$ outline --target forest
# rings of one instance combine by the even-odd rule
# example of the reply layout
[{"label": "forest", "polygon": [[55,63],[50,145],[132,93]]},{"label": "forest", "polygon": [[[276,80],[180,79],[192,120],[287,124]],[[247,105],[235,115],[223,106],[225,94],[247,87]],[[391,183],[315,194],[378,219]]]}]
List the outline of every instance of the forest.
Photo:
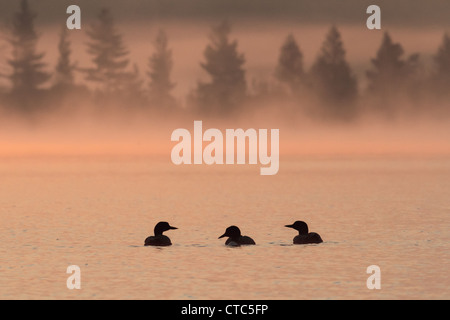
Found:
[{"label": "forest", "polygon": [[0,49],[0,116],[12,115],[26,118],[52,113],[68,114],[82,110],[101,117],[108,110],[144,114],[150,117],[207,117],[224,118],[260,112],[275,113],[287,119],[298,116],[310,118],[319,121],[353,122],[364,114],[372,114],[384,119],[416,117],[445,118],[450,117],[450,35],[444,32],[440,46],[435,49],[432,64],[425,66],[419,53],[406,54],[403,46],[384,30],[381,43],[372,57],[366,57],[370,67],[365,71],[364,87],[353,71],[351,61],[347,60],[345,44],[338,26],[331,25],[311,66],[306,66],[300,44],[293,33],[286,34],[284,39],[280,39],[279,56],[271,78],[249,80],[246,71],[246,58],[233,34],[232,21],[222,20],[211,26],[207,45],[203,51],[203,60],[197,63],[208,80],[192,79],[192,88],[185,99],[176,99],[172,93],[178,82],[172,75],[174,63],[169,34],[161,28],[152,42],[154,51],[148,53],[147,70],[141,70],[130,58],[130,52],[110,10],[106,8],[100,9],[95,22],[84,28],[85,49],[91,60],[88,66],[79,65],[73,55],[70,31],[63,25],[55,42],[58,50],[58,58],[54,66],[45,62],[45,53],[37,49],[41,34],[35,25],[36,13],[26,0],[21,0],[7,25],[2,27]]}]

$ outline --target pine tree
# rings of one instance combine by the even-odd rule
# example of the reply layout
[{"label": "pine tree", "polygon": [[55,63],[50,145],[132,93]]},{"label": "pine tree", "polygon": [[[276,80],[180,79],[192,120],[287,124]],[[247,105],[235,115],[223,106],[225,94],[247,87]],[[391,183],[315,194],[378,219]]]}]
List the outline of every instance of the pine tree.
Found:
[{"label": "pine tree", "polygon": [[5,47],[4,45],[0,44],[0,78],[2,78],[6,77],[7,73],[6,65],[5,64],[6,59],[5,50],[6,52]]},{"label": "pine tree", "polygon": [[4,46],[0,46],[0,93],[4,91],[3,84],[3,79],[6,78],[7,78],[7,74],[8,74],[6,66],[4,62],[6,59],[4,53],[5,49]]},{"label": "pine tree", "polygon": [[276,66],[275,76],[279,81],[284,83],[288,85],[293,92],[297,91],[301,85],[305,83],[305,74],[303,66],[303,55],[293,35],[289,34],[281,48],[277,67]]},{"label": "pine tree", "polygon": [[407,59],[403,59],[404,51],[402,46],[398,43],[394,43],[387,31],[384,36],[380,47],[375,58],[371,60],[374,69],[365,72],[369,81],[368,90],[373,94],[384,101],[385,103],[387,99],[397,96],[405,87],[408,83],[409,78],[412,76],[417,68],[418,54],[412,55]]},{"label": "pine tree", "polygon": [[168,39],[166,33],[160,29],[154,43],[155,51],[150,58],[148,63],[149,69],[148,75],[150,79],[149,87],[151,103],[159,107],[168,108],[175,106],[175,100],[171,94],[171,90],[175,87],[171,80],[171,72],[173,67],[172,52],[168,47]]},{"label": "pine tree", "polygon": [[98,20],[96,24],[91,25],[87,33],[90,39],[88,46],[88,52],[93,58],[94,68],[85,69],[86,75],[86,80],[99,83],[105,93],[109,94],[122,92],[131,78],[133,78],[134,73],[127,72],[127,67],[129,64],[127,57],[129,53],[124,44],[121,36],[116,30],[113,19],[108,9],[103,8],[98,16]]},{"label": "pine tree", "polygon": [[310,74],[313,87],[317,95],[322,99],[329,114],[333,117],[347,118],[353,116],[355,111],[353,103],[357,94],[357,82],[351,71],[350,67],[345,58],[346,53],[344,47],[340,34],[337,28],[333,25],[327,35],[322,47],[319,55],[311,69]]},{"label": "pine tree", "polygon": [[74,73],[76,65],[71,62],[71,45],[68,39],[68,35],[67,28],[63,26],[60,34],[60,38],[58,46],[59,56],[57,65],[55,70],[56,82],[56,86],[63,87],[69,87],[73,86],[74,82]]},{"label": "pine tree", "polygon": [[2,108],[3,99],[3,95],[6,91],[5,86],[4,79],[7,78],[7,71],[6,67],[4,63],[5,59],[4,50],[5,49],[4,46],[0,45],[0,108]]},{"label": "pine tree", "polygon": [[434,57],[435,66],[436,66],[435,78],[436,88],[434,88],[440,92],[438,93],[448,93],[450,90],[450,38],[449,34],[445,34],[442,43],[439,48],[438,51]]},{"label": "pine tree", "polygon": [[34,20],[37,15],[30,10],[27,0],[22,0],[20,4],[20,11],[14,15],[13,20],[11,34],[9,41],[12,47],[12,59],[9,60],[8,63],[12,70],[9,78],[12,84],[12,93],[22,97],[25,95],[31,96],[32,93],[35,92],[50,79],[50,74],[43,70],[45,66],[43,61],[44,53],[36,53],[36,45],[38,40],[38,36],[34,28]]},{"label": "pine tree", "polygon": [[211,82],[207,83],[199,83],[196,94],[196,99],[199,107],[203,112],[215,114],[230,114],[240,106],[244,100],[246,95],[246,90],[245,71],[243,67],[245,59],[243,54],[238,53],[237,48],[237,40],[230,41],[229,36],[231,29],[230,24],[226,21],[224,21],[213,28],[210,38],[211,43],[207,46],[204,52],[205,62],[201,63],[201,67],[206,71],[211,78]]}]

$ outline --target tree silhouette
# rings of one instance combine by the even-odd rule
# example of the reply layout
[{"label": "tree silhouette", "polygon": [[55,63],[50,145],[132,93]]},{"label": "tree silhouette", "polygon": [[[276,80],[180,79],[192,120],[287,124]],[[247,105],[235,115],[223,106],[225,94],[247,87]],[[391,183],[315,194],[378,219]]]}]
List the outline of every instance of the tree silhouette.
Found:
[{"label": "tree silhouette", "polygon": [[5,50],[5,46],[4,45],[0,45],[0,79],[3,78],[7,77],[7,69],[5,64],[6,58],[5,53],[4,55]]},{"label": "tree silhouette", "polygon": [[352,74],[350,67],[345,58],[345,52],[343,43],[339,31],[334,25],[328,33],[320,51],[319,55],[311,68],[310,76],[313,87],[316,93],[323,101],[327,111],[332,117],[336,117],[347,118],[353,116],[355,110],[353,103],[357,94],[357,83],[355,78]]},{"label": "tree silhouette", "polygon": [[150,79],[149,87],[151,103],[159,107],[168,108],[175,106],[175,100],[171,94],[171,90],[175,87],[171,80],[171,73],[173,65],[172,52],[168,47],[168,39],[166,34],[163,30],[159,30],[156,38],[154,44],[155,51],[150,58],[148,63],[149,69],[148,75]]},{"label": "tree silhouette", "polygon": [[50,74],[44,71],[45,64],[42,61],[44,54],[36,52],[36,45],[38,40],[38,36],[34,28],[34,20],[37,15],[30,10],[27,0],[22,0],[20,4],[20,11],[15,14],[13,18],[11,33],[9,41],[12,47],[12,58],[7,62],[13,71],[8,77],[12,84],[12,93],[23,98],[27,96],[29,97],[39,89],[44,84],[50,79]]},{"label": "tree silhouette", "polygon": [[393,42],[389,34],[385,32],[381,45],[375,58],[371,60],[374,69],[365,72],[369,81],[368,90],[384,102],[391,98],[395,97],[405,89],[409,79],[413,75],[417,68],[418,54],[411,55],[408,59],[403,59],[404,51],[402,46],[398,43],[393,43]]},{"label": "tree silhouette", "polygon": [[74,85],[74,73],[76,65],[71,62],[71,45],[68,39],[68,35],[67,28],[63,26],[60,34],[60,38],[58,46],[59,56],[55,71],[56,81],[56,86],[60,87],[69,88]]},{"label": "tree silhouette", "polygon": [[292,92],[296,92],[299,88],[305,81],[305,74],[303,66],[303,55],[300,50],[298,45],[293,35],[289,34],[286,39],[281,48],[277,66],[275,72],[275,76],[279,81],[288,85]]},{"label": "tree silhouette", "polygon": [[98,83],[106,94],[111,94],[122,93],[129,82],[135,80],[136,73],[126,71],[129,64],[127,57],[129,53],[124,44],[121,36],[116,30],[113,19],[109,10],[105,8],[99,12],[97,23],[91,25],[87,32],[90,42],[88,42],[88,52],[93,58],[94,67],[85,69],[86,75],[86,80]]},{"label": "tree silhouette", "polygon": [[[5,85],[4,80],[6,77],[7,79],[7,70],[4,61],[6,60],[5,57],[4,53],[5,49],[3,45],[0,45],[0,98],[2,98],[1,100],[3,100],[3,93],[4,94],[6,90],[4,86]],[[0,109],[2,106],[3,101],[0,101]]]},{"label": "tree silhouette", "polygon": [[450,90],[450,38],[449,34],[445,34],[443,38],[442,43],[439,48],[435,56],[434,55],[434,60],[436,68],[435,77],[436,90],[440,93],[448,93]]},{"label": "tree silhouette", "polygon": [[0,112],[4,105],[4,95],[6,91],[4,80],[7,76],[7,70],[5,65],[4,62],[5,61],[4,50],[5,49],[3,45],[0,45]]},{"label": "tree silhouette", "polygon": [[231,114],[244,101],[246,94],[246,88],[245,73],[243,66],[245,59],[243,54],[238,53],[237,48],[237,40],[230,41],[229,36],[231,29],[230,24],[226,21],[224,21],[213,28],[210,37],[210,43],[206,48],[204,52],[205,62],[201,63],[201,67],[206,71],[211,78],[211,82],[207,83],[199,82],[196,94],[196,102],[202,112],[215,114]]}]

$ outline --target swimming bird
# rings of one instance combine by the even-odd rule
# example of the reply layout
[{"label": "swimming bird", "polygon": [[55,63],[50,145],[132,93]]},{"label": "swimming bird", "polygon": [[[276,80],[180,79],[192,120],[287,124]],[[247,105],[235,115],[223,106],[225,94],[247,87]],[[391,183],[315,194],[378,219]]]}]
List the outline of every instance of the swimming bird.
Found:
[{"label": "swimming bird", "polygon": [[231,226],[226,229],[226,230],[224,234],[219,237],[219,239],[224,237],[228,237],[228,238],[225,243],[225,245],[233,246],[250,245],[256,245],[255,241],[251,238],[247,236],[242,236],[241,233],[240,229],[236,226]]},{"label": "swimming bird", "polygon": [[164,235],[163,236],[163,232],[168,230],[179,229],[177,228],[169,225],[169,223],[165,222],[160,222],[158,223],[157,223],[154,229],[154,236],[150,236],[145,239],[145,246],[168,246],[172,245],[170,238]]},{"label": "swimming bird", "polygon": [[309,233],[308,227],[306,223],[302,221],[296,221],[294,224],[290,225],[285,225],[285,227],[293,228],[294,229],[298,231],[299,233],[295,238],[294,236],[293,243],[296,244],[313,244],[322,243],[323,241],[319,234],[318,234],[314,232]]}]

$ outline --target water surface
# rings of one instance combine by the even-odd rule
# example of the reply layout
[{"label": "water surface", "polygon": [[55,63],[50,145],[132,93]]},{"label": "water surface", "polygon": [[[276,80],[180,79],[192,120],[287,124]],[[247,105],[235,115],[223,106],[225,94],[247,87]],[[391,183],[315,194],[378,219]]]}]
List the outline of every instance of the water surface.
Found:
[{"label": "water surface", "polygon": [[[0,299],[336,299],[450,299],[448,270],[449,266],[450,158],[363,158],[309,158],[281,159],[279,174],[272,176],[259,176],[259,166],[174,166],[168,159],[157,160],[144,157],[56,158],[1,158],[0,163]],[[319,232],[325,242],[319,245],[295,246],[291,244],[296,232],[283,226],[296,220],[308,221],[311,231]],[[153,232],[154,225],[162,219],[179,228],[166,233],[175,245],[163,248],[143,247],[144,239]],[[254,238],[257,246],[228,248],[217,238],[232,224],[239,226],[243,233]],[[68,265],[78,265],[81,269],[81,290],[69,290],[66,286]],[[368,290],[366,267],[375,264],[381,268],[381,290]]]}]

